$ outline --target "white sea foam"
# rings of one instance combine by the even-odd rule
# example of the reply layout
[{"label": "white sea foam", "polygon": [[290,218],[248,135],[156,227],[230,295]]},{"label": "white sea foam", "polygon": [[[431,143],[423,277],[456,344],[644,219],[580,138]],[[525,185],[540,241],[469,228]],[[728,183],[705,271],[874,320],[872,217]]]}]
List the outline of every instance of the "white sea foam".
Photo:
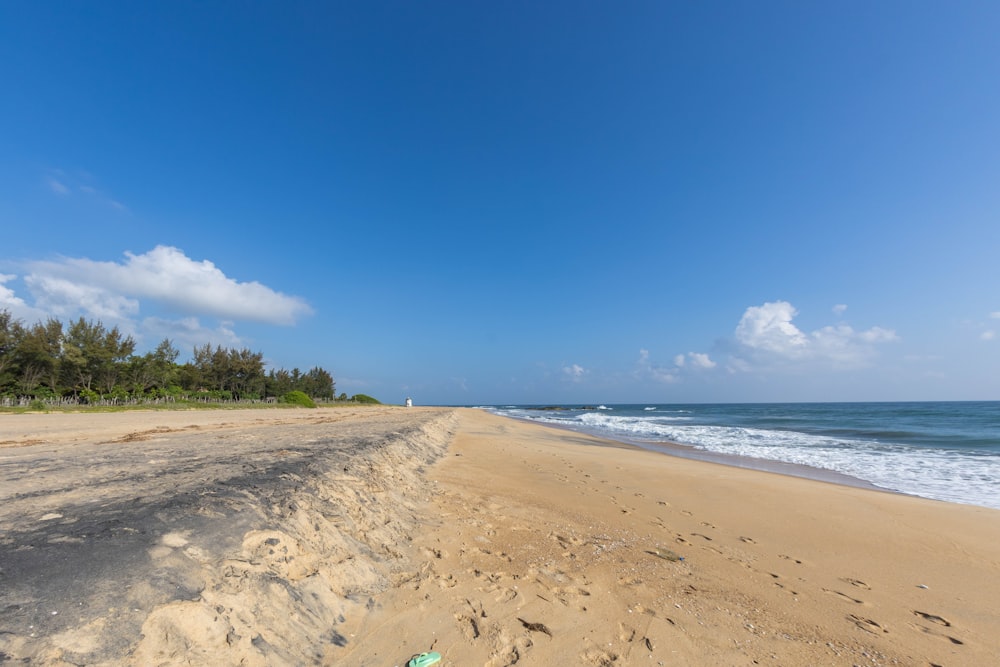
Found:
[{"label": "white sea foam", "polygon": [[666,439],[725,454],[785,462],[843,473],[887,489],[931,498],[1000,508],[1000,462],[997,458],[952,451],[829,438],[798,433],[728,427],[702,426],[681,427],[669,433]]},{"label": "white sea foam", "polygon": [[790,463],[845,474],[889,490],[936,499],[983,506],[1000,509],[1000,457],[973,452],[837,438],[796,432],[691,423],[692,417],[656,415],[629,416],[592,412],[564,414],[519,410],[504,410],[503,414],[572,427],[613,438],[650,443],[669,441],[720,454]]}]

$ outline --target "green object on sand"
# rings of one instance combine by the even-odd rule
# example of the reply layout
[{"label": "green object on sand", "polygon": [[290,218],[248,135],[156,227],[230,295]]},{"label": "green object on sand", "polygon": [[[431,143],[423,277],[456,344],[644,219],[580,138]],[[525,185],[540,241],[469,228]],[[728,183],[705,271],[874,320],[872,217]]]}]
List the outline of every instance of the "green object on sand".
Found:
[{"label": "green object on sand", "polygon": [[422,653],[411,658],[407,664],[407,667],[427,667],[435,664],[440,661],[442,656],[436,652],[430,652],[426,653]]}]

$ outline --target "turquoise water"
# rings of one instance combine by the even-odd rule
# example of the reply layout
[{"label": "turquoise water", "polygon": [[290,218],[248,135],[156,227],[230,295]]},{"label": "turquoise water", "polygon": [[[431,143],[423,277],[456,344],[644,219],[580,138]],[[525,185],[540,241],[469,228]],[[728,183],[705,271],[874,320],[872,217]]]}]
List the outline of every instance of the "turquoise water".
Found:
[{"label": "turquoise water", "polygon": [[911,403],[666,404],[606,405],[588,407],[562,405],[560,410],[543,410],[536,406],[483,406],[498,414],[570,428],[654,448],[666,441],[685,445],[703,453],[736,457],[745,462],[780,462],[848,476],[887,490],[947,501],[1000,509],[1000,402],[921,402]]}]

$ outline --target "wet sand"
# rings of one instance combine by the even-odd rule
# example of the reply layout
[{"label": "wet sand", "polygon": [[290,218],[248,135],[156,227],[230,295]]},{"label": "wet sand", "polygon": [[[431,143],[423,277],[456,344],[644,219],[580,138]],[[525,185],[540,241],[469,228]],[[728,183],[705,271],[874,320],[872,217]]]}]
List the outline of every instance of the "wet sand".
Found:
[{"label": "wet sand", "polygon": [[1000,665],[1000,512],[668,456],[585,435],[506,419],[471,409],[385,409],[266,410],[85,415],[0,415],[0,662],[46,665],[402,665],[417,651],[438,650],[442,667],[478,665]]}]

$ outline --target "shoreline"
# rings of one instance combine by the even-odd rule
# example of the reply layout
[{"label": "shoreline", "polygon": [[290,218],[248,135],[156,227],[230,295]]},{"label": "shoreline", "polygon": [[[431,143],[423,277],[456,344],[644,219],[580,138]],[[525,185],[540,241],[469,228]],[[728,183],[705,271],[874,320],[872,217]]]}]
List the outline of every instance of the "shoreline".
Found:
[{"label": "shoreline", "polygon": [[[476,406],[472,409],[478,409],[494,415],[524,423],[540,425],[591,435],[597,438],[670,456],[745,469],[772,473],[857,488],[963,506],[1000,510],[994,500],[977,497],[970,499],[936,496],[931,490],[924,494],[917,491],[889,487],[851,473],[825,468],[818,465],[719,452],[680,442],[668,440],[644,440],[571,423],[563,423],[541,420],[500,412],[493,406]],[[989,403],[983,401],[968,403]]]},{"label": "shoreline", "polygon": [[850,475],[818,467],[769,459],[718,453],[705,450],[686,444],[667,441],[653,442],[630,441],[640,449],[646,449],[667,455],[744,469],[783,475],[845,486],[914,497],[920,496],[878,486],[866,480]]},{"label": "shoreline", "polygon": [[[669,456],[744,469],[777,474],[857,488],[861,488],[888,493],[934,500],[917,495],[878,486],[866,480],[835,471],[807,465],[767,459],[714,452],[674,441],[646,441],[621,437],[617,437],[594,430],[549,422],[541,422],[509,415],[497,414],[486,408],[472,408],[483,410],[490,414],[524,423],[532,424],[586,434],[601,440],[606,440],[610,444],[620,444]],[[942,500],[938,502],[955,502]]]}]

